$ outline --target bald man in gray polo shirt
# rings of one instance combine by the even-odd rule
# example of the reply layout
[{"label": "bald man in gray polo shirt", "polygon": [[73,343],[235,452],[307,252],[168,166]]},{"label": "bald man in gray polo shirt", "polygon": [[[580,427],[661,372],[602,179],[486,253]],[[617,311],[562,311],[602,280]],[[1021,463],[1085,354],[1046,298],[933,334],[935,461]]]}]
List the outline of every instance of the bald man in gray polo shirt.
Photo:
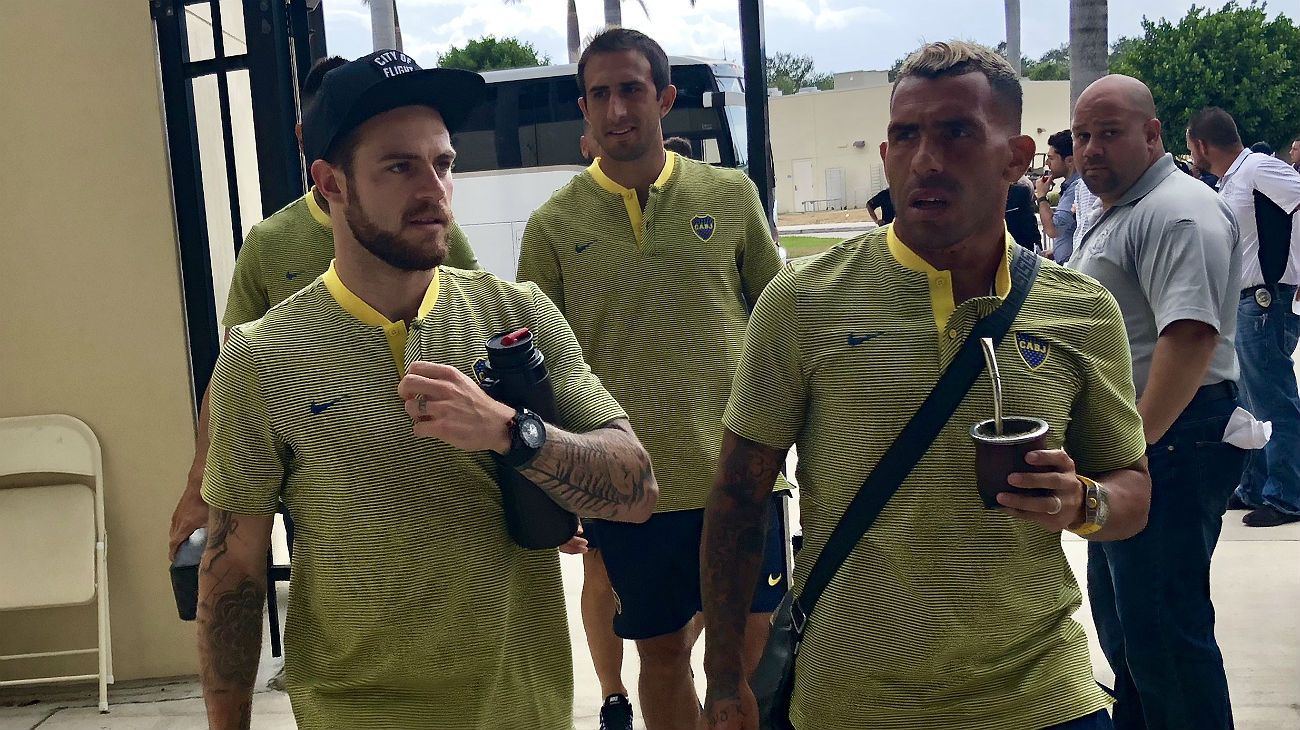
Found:
[{"label": "bald man in gray polo shirt", "polygon": [[1089,595],[1100,642],[1116,676],[1116,730],[1226,730],[1233,726],[1227,683],[1215,634],[1208,573],[1226,504],[1241,474],[1244,452],[1221,441],[1229,416],[1237,405],[1238,366],[1233,345],[1239,280],[1238,227],[1229,209],[1210,188],[1177,170],[1161,142],[1161,128],[1149,89],[1137,79],[1113,74],[1093,83],[1078,100],[1072,124],[1075,160],[1085,184],[1101,201],[1103,211],[1081,241],[1068,266],[1093,276],[1111,291],[1122,309],[1133,358],[1133,373],[1146,434],[1153,487],[1147,528],[1132,539],[1089,546]]}]

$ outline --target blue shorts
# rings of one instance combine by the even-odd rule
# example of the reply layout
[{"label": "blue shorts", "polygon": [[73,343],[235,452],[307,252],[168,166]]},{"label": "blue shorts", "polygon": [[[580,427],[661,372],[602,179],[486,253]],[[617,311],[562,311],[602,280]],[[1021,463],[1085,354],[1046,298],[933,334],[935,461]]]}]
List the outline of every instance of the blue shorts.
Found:
[{"label": "blue shorts", "polygon": [[[673,633],[683,628],[702,607],[700,588],[700,551],[704,510],[700,509],[656,514],[646,522],[639,524],[594,520],[584,521],[584,532],[591,548],[600,550],[616,599],[615,634],[624,639],[648,639]],[[785,544],[788,539],[784,516],[785,492],[772,495],[769,507],[769,522],[761,571],[751,607],[752,613],[768,613],[775,610],[789,587]]]}]

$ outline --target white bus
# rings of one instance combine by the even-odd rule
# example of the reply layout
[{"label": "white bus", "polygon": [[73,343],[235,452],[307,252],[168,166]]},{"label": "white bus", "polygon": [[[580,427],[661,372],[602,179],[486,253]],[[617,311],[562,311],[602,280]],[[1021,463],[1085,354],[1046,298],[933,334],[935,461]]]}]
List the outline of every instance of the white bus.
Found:
[{"label": "white bus", "polygon": [[[500,277],[514,279],[524,227],[531,213],[588,164],[581,156],[578,140],[585,128],[577,102],[576,63],[489,72],[483,74],[488,83],[486,99],[451,140],[457,152],[454,210],[482,265]],[[693,158],[721,166],[745,168],[747,151],[746,122],[741,69],[734,64],[691,57],[670,57],[672,82],[679,92],[673,109],[662,122],[664,135],[689,139]]]}]

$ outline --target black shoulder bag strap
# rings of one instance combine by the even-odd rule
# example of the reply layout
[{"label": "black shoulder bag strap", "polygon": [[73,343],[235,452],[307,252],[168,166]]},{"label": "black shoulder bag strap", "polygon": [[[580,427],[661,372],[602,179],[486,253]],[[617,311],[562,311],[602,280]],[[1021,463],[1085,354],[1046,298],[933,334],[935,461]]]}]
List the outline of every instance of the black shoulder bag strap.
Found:
[{"label": "black shoulder bag strap", "polygon": [[839,568],[940,432],[985,367],[980,338],[989,336],[998,344],[1010,329],[1039,271],[1040,261],[1036,254],[1017,245],[1012,247],[1011,293],[998,309],[978,322],[929,395],[899,434],[868,477],[837,525],[811,571],[808,579],[791,607],[794,629],[800,634],[821,595]]}]

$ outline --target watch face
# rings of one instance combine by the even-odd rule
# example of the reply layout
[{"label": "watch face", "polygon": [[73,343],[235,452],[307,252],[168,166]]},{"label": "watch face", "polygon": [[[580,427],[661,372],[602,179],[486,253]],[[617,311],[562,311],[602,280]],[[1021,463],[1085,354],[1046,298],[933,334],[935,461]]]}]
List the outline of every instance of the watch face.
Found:
[{"label": "watch face", "polygon": [[542,427],[536,420],[530,418],[522,421],[519,425],[519,434],[521,439],[527,447],[534,449],[539,448],[544,442],[544,433]]}]

